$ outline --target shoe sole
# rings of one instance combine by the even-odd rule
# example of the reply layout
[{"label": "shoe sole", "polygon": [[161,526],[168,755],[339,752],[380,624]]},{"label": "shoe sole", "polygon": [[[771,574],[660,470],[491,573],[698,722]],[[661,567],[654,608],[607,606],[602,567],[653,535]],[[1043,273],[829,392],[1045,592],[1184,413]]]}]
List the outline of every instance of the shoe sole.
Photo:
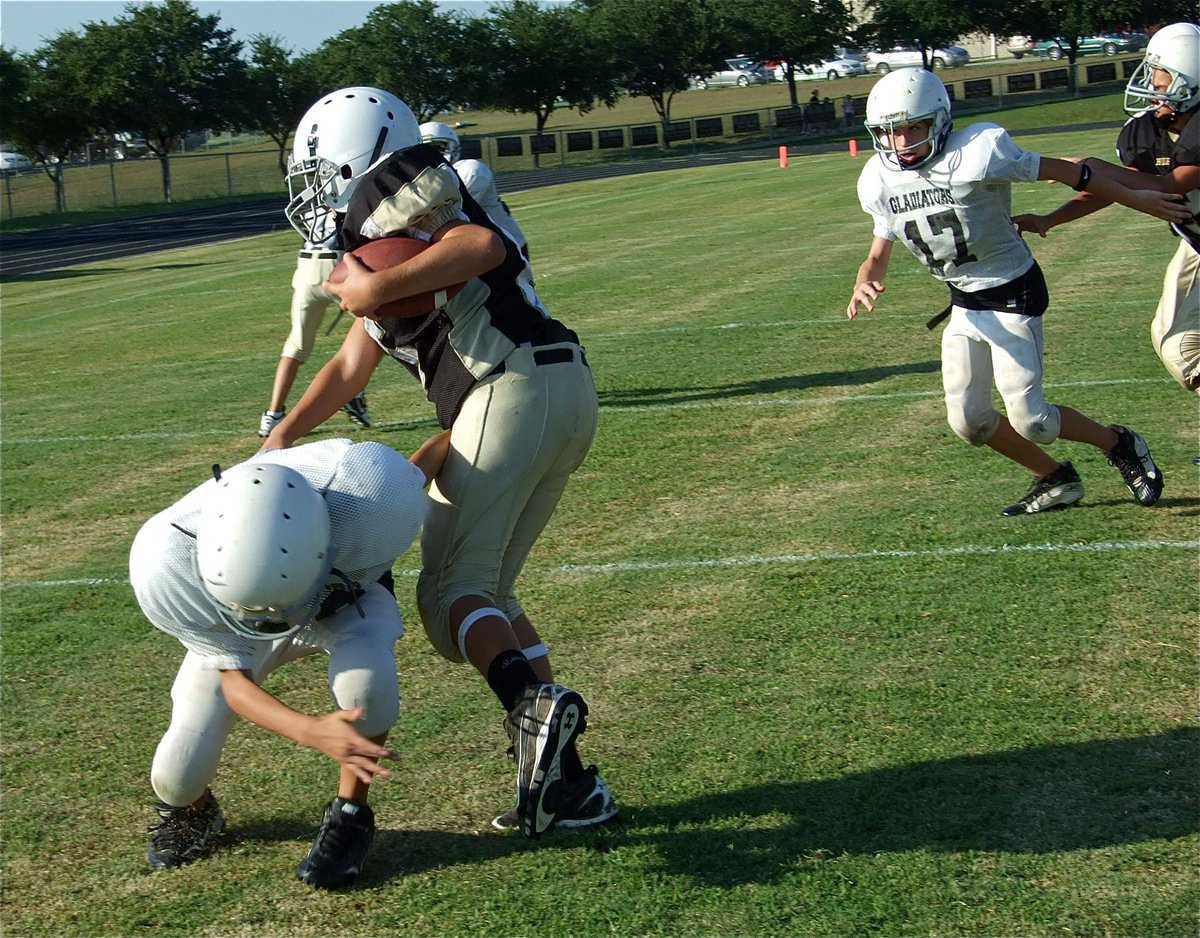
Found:
[{"label": "shoe sole", "polygon": [[[1059,501],[1038,509],[1027,505],[1023,511],[1012,511],[1013,505],[1001,511],[1003,517],[1017,517],[1028,514],[1042,513],[1069,508],[1077,504],[1082,500],[1084,493],[1081,491],[1077,493],[1070,493],[1069,500]],[[1063,495],[1060,491],[1057,495]]]},{"label": "shoe sole", "polygon": [[[556,820],[554,811],[546,809],[556,804],[562,783],[561,770],[561,756],[564,749],[583,732],[586,725],[587,706],[578,692],[567,691],[554,702],[553,710],[540,727],[534,749],[535,762],[531,772],[526,773],[524,764],[518,761],[518,779],[530,778],[528,787],[518,790],[517,810],[521,831],[526,837],[534,838],[553,829]],[[523,755],[526,747],[518,747],[519,755]]]},{"label": "shoe sole", "polygon": [[[613,819],[618,813],[618,808],[613,802],[607,811],[594,817],[586,819],[575,819],[571,818],[555,819],[554,829],[582,829],[603,824]],[[492,818],[491,827],[495,830],[503,832],[511,832],[519,829],[519,823],[510,811]]]}]

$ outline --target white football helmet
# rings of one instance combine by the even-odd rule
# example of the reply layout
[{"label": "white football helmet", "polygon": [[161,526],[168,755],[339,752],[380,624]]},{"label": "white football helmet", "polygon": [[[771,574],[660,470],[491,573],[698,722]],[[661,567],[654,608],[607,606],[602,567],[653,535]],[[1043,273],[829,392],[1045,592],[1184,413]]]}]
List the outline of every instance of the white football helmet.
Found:
[{"label": "white football helmet", "polygon": [[422,142],[429,144],[441,150],[451,164],[458,162],[460,156],[461,148],[459,137],[449,125],[441,122],[426,122],[419,126]]},{"label": "white football helmet", "polygon": [[329,579],[332,564],[331,523],[325,500],[295,469],[273,463],[247,463],[231,468],[217,479],[213,492],[201,509],[196,532],[197,563],[205,588],[222,606],[223,620],[236,633],[253,639],[276,640],[296,632],[317,614],[317,601]]},{"label": "white football helmet", "polygon": [[[880,154],[885,166],[892,169],[912,169],[928,161],[940,153],[952,128],[950,98],[942,81],[930,71],[917,68],[905,68],[889,72],[876,83],[868,96],[865,125],[872,137],[874,148]],[[908,125],[928,119],[931,123],[928,135],[920,141],[897,148],[894,143],[894,128],[898,125]],[[919,158],[910,155],[927,143],[931,145],[929,154]]]},{"label": "white football helmet", "polygon": [[[1135,116],[1153,111],[1167,105],[1176,115],[1188,112],[1200,105],[1200,26],[1185,21],[1160,28],[1148,41],[1143,60],[1128,81],[1125,91],[1125,111]],[[1169,76],[1170,82],[1166,88],[1154,88],[1154,70],[1161,70]]]},{"label": "white football helmet", "polygon": [[338,90],[325,95],[309,108],[297,126],[288,167],[289,203],[284,214],[306,241],[324,243],[335,230],[336,213],[344,210],[361,176],[382,157],[422,142],[417,122],[409,107],[394,95],[377,88],[357,86]]}]

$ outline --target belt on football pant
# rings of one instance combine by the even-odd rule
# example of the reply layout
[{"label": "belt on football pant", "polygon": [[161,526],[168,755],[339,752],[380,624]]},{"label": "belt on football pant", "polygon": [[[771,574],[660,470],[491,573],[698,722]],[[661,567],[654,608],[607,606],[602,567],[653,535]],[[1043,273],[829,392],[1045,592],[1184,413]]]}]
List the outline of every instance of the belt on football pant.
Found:
[{"label": "belt on football pant", "polygon": [[[580,348],[573,348],[560,347],[556,348],[538,348],[533,351],[534,366],[540,367],[560,363],[574,362],[577,351],[579,360],[585,367],[589,367],[584,350]],[[502,361],[490,372],[489,376],[499,375],[505,373],[507,369],[506,363]]]},{"label": "belt on football pant", "polygon": [[334,251],[315,251],[301,250],[299,253],[300,257],[311,259],[339,259],[341,253]]}]

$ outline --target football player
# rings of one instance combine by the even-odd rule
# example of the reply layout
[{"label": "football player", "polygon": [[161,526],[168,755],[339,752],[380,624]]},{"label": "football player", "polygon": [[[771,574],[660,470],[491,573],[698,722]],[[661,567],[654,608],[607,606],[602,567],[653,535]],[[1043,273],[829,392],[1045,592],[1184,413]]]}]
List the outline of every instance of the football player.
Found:
[{"label": "football player", "polygon": [[[322,285],[342,257],[343,252],[339,231],[340,219],[337,213],[321,213],[320,217],[301,231],[305,241],[298,253],[296,267],[292,277],[291,326],[278,363],[267,409],[261,414],[258,435],[264,439],[286,413],[286,403],[300,368],[310,357],[314,347],[317,334],[329,306],[336,303],[336,298],[327,293]],[[346,403],[343,409],[351,421],[364,429],[372,426],[364,391]],[[297,133],[288,165],[294,165],[307,157],[307,139]]]},{"label": "football player", "polygon": [[[404,630],[392,586],[392,564],[414,541],[426,509],[425,485],[446,457],[448,434],[431,437],[409,461],[383,444],[336,439],[261,453],[204,483],[142,525],[130,551],[130,579],[140,607],[153,625],[177,638],[188,651],[173,684],[171,722],[155,753],[151,775],[159,819],[146,857],[153,868],[174,868],[210,854],[226,822],[211,789],[225,742],[238,717],[325,754],[340,765],[336,796],[328,803],[314,844],[295,872],[301,882],[332,890],[355,882],[376,829],[367,797],[373,777],[389,775],[380,760],[396,758],[384,744],[400,709],[394,646]],[[337,710],[320,717],[297,711],[261,687],[266,676],[285,663],[320,652],[329,656],[328,681]]]},{"label": "football player", "polygon": [[[597,825],[617,813],[611,793],[594,766],[584,768],[575,741],[584,728],[587,706],[578,692],[554,682],[547,649],[513,587],[533,545],[554,513],[569,478],[584,460],[597,429],[598,399],[587,360],[575,332],[550,316],[531,285],[524,256],[468,192],[439,150],[425,143],[409,107],[391,95],[346,89],[324,95],[302,119],[297,133],[308,141],[308,156],[301,166],[303,195],[289,206],[289,218],[300,228],[317,224],[322,213],[345,213],[340,232],[348,252],[373,239],[398,235],[426,240],[431,246],[402,265],[373,272],[347,252],[348,277],[340,284],[324,284],[356,318],[339,350],[315,377],[293,410],[272,430],[263,447],[287,447],[334,414],[342,404],[363,389],[383,357],[415,350],[418,374],[442,427],[450,431],[450,456],[430,491],[432,502],[422,535],[422,567],[416,597],[426,634],[436,650],[451,662],[468,662],[482,674],[503,707],[517,765],[517,807],[492,821],[533,838],[553,828]],[[440,308],[409,318],[376,316],[381,303],[462,283],[466,286]]]},{"label": "football player", "polygon": [[[1149,40],[1142,62],[1130,78],[1126,88],[1125,109],[1131,116],[1118,135],[1117,152],[1124,168],[1090,157],[1084,162],[1094,174],[1129,188],[1146,188],[1185,196],[1191,217],[1171,223],[1170,228],[1180,241],[1167,266],[1161,296],[1150,328],[1154,348],[1170,375],[1185,388],[1200,395],[1200,118],[1200,26],[1187,21],[1160,28]],[[1112,202],[1090,191],[1082,193],[1047,215],[1018,215],[1013,219],[1020,229],[1045,236],[1050,229],[1101,209]]]},{"label": "football player", "polygon": [[[1034,480],[1025,496],[1001,510],[1008,517],[1072,505],[1083,497],[1083,483],[1070,462],[1058,462],[1041,447],[1061,437],[1090,444],[1104,453],[1141,505],[1154,505],[1163,490],[1163,477],[1141,436],[1121,425],[1103,426],[1069,407],[1048,402],[1043,391],[1043,314],[1049,302],[1043,273],[1011,221],[1011,183],[1053,178],[1080,190],[1091,188],[1159,217],[1178,218],[1185,211],[1174,198],[1151,192],[1137,194],[1094,178],[1080,165],[1022,150],[1002,127],[984,122],[953,131],[949,95],[937,76],[923,69],[902,69],[882,77],[869,93],[865,123],[877,152],[866,162],[857,184],[861,208],[873,218],[873,241],[858,274],[846,314],[853,319],[861,308],[873,310],[881,294],[893,247],[898,240],[937,278],[950,286],[951,310],[942,340],[942,372],[948,420],[956,435],[974,446],[985,445],[1029,470]],[[993,381],[1004,402],[1005,414],[996,411],[991,400]]]},{"label": "football player", "polygon": [[526,236],[499,193],[493,172],[487,164],[477,159],[461,159],[461,142],[455,131],[443,122],[426,122],[419,126],[422,141],[438,149],[451,164],[471,196],[505,234],[511,238],[528,262],[530,256]]}]

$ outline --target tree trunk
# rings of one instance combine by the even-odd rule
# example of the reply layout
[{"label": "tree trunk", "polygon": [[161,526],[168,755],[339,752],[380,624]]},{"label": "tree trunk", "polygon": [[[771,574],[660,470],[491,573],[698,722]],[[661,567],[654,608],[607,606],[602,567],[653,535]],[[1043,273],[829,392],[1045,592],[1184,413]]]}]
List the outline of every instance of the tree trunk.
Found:
[{"label": "tree trunk", "polygon": [[163,200],[168,203],[173,201],[172,195],[171,174],[170,157],[169,152],[163,152],[159,157],[162,175]]}]

